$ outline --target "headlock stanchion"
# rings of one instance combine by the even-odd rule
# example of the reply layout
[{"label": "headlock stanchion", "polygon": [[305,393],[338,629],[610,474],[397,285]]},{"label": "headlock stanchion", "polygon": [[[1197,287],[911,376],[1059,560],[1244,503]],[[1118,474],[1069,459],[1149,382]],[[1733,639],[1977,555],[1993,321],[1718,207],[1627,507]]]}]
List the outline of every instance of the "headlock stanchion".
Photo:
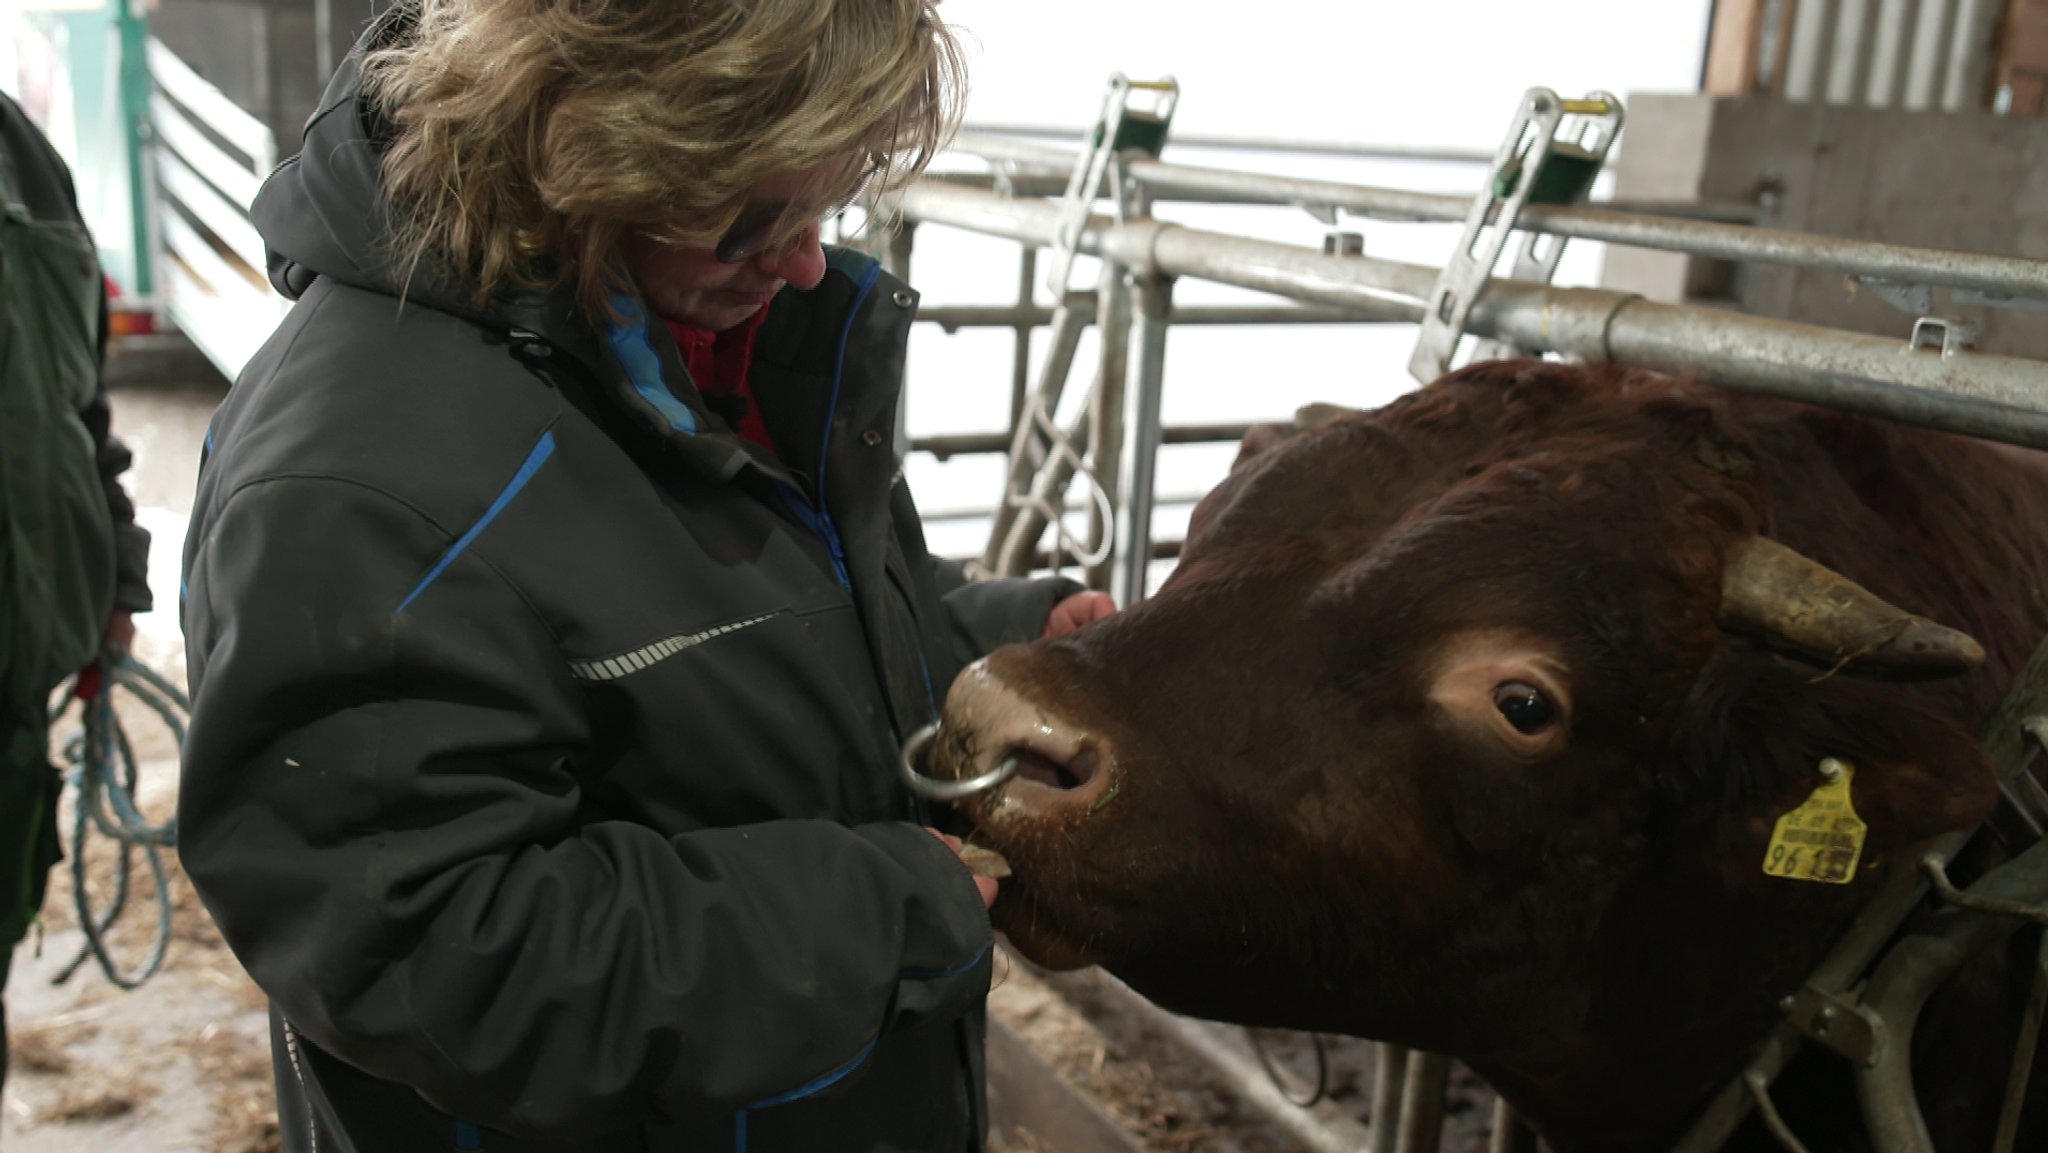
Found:
[{"label": "headlock stanchion", "polygon": [[[1409,369],[1418,382],[1429,383],[1449,370],[1477,294],[1491,276],[1526,205],[1575,205],[1588,197],[1622,124],[1621,102],[1607,93],[1595,93],[1582,100],[1564,100],[1547,88],[1535,88],[1527,94],[1470,209],[1463,232],[1429,297]],[[1527,231],[1510,274],[1520,281],[1550,283],[1561,258],[1566,238]],[[1475,360],[1520,354],[1521,350],[1506,341],[1493,341],[1476,351]]]}]

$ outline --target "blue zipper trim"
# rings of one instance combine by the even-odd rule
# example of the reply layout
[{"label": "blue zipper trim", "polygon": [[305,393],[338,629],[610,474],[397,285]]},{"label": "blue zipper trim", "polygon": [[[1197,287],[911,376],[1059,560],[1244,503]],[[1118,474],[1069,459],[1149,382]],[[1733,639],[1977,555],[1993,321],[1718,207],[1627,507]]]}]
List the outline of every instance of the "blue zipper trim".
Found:
[{"label": "blue zipper trim", "polygon": [[[881,1039],[879,1032],[858,1054],[841,1066],[793,1090],[755,1102],[737,1111],[735,1115],[735,1153],[746,1153],[749,1114],[753,1111],[779,1106],[822,1093],[852,1074],[871,1057]],[[899,979],[940,979],[962,975],[974,969],[990,954],[992,945],[983,947],[964,967],[944,972],[906,971],[899,974]]]},{"label": "blue zipper trim", "polygon": [[459,1153],[476,1153],[484,1148],[479,1128],[474,1123],[456,1119],[454,1126],[454,1149]]},{"label": "blue zipper trim", "polygon": [[613,293],[609,299],[613,309],[626,318],[624,323],[607,321],[607,339],[634,388],[667,422],[672,430],[694,435],[699,431],[695,414],[671,393],[666,384],[659,359],[647,339],[645,311],[637,297],[626,293]]},{"label": "blue zipper trim", "polygon": [[923,682],[927,697],[931,719],[935,722],[940,719],[941,711],[938,705],[928,663],[922,648],[922,638],[920,638],[918,655]]},{"label": "blue zipper trim", "polygon": [[778,483],[777,490],[793,513],[817,536],[826,544],[836,577],[843,591],[851,596],[852,590],[850,574],[841,544],[835,530],[809,503],[797,489],[792,486]]},{"label": "blue zipper trim", "polygon": [[741,1111],[742,1118],[749,1111],[778,1106],[821,1093],[843,1080],[861,1066],[873,1053],[881,1040],[878,1033],[856,1056],[841,1066],[796,1089],[751,1104]]},{"label": "blue zipper trim", "polygon": [[762,1100],[738,1110],[735,1115],[735,1153],[747,1153],[750,1112],[790,1103],[823,1092],[852,1074],[870,1057],[878,1045],[882,1035],[878,1033],[853,1059],[840,1067],[795,1090]]},{"label": "blue zipper trim", "polygon": [[551,429],[544,432],[510,482],[491,504],[480,519],[472,526],[450,547],[397,608],[393,615],[402,614],[422,593],[426,591],[523,489],[554,452],[555,441]]},{"label": "blue zipper trim", "polygon": [[989,953],[992,946],[985,946],[970,961],[955,969],[942,971],[928,970],[905,970],[898,975],[900,979],[926,980],[947,979],[964,975],[979,966]]},{"label": "blue zipper trim", "polygon": [[837,412],[843,381],[847,348],[857,315],[881,274],[880,264],[861,256],[855,296],[847,310],[837,342],[830,397],[826,414],[817,472],[814,530],[819,532],[830,550],[843,587],[851,594],[852,588],[842,541],[829,512],[825,494],[825,479],[828,473],[832,423]]}]

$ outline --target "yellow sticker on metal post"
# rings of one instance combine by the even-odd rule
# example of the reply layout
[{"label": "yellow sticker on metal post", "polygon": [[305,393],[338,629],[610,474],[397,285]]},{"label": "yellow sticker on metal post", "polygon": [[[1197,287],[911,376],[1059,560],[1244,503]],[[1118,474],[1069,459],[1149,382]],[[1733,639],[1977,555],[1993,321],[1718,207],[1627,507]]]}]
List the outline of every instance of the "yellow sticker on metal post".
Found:
[{"label": "yellow sticker on metal post", "polygon": [[1768,845],[1762,871],[1771,876],[1822,883],[1847,884],[1853,879],[1867,835],[1867,825],[1856,815],[1851,796],[1854,767],[1846,762],[1830,758],[1822,763],[1822,772],[1828,779],[1802,803],[1778,819]]}]

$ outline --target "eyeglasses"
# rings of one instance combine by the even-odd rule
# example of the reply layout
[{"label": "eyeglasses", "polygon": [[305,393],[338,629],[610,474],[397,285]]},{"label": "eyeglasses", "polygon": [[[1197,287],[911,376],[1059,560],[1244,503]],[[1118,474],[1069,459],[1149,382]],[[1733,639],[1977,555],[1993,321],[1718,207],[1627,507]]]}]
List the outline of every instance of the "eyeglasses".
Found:
[{"label": "eyeglasses", "polygon": [[720,238],[714,249],[714,259],[723,264],[740,264],[769,247],[771,242],[783,231],[783,224],[790,207],[785,201],[747,207]]},{"label": "eyeglasses", "polygon": [[[714,249],[714,258],[722,264],[738,264],[756,256],[782,240],[793,205],[788,201],[773,201],[745,207],[740,215],[719,239]],[[842,213],[858,199],[885,162],[884,158],[877,156],[870,158],[858,181],[846,195],[818,212],[815,220],[822,221]]]}]

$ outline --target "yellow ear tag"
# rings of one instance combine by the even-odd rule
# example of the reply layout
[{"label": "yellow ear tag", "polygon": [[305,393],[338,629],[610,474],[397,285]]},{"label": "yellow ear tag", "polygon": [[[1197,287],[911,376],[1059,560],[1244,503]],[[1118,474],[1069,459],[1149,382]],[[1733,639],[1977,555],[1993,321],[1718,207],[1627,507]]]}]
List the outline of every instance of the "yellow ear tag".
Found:
[{"label": "yellow ear tag", "polygon": [[1867,835],[1867,827],[1854,810],[1850,792],[1854,771],[1849,763],[1831,758],[1823,761],[1821,769],[1827,780],[1799,805],[1778,819],[1768,846],[1762,870],[1769,876],[1822,883],[1847,884],[1853,879]]}]

